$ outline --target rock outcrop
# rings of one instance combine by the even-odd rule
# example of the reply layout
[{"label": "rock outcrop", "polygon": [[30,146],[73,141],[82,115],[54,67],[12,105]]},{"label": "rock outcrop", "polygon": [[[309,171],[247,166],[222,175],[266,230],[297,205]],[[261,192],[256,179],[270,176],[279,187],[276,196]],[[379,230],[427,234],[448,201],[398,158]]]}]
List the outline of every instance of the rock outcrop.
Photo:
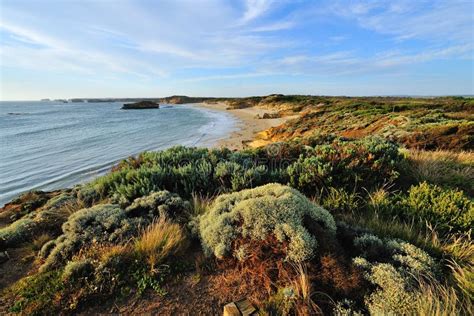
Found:
[{"label": "rock outcrop", "polygon": [[140,101],[140,102],[124,104],[122,107],[122,109],[158,109],[160,104],[152,101]]}]

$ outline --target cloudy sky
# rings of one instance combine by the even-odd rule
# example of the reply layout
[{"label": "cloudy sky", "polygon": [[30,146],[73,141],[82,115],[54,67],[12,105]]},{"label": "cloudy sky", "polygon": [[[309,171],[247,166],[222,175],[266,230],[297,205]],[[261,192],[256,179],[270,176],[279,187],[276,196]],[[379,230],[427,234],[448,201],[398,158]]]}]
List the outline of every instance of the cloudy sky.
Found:
[{"label": "cloudy sky", "polygon": [[46,98],[95,97],[150,97],[180,94],[199,96],[243,96],[275,93],[341,95],[424,95],[473,94],[474,1],[443,0],[341,1],[258,0],[236,1],[194,0],[185,1],[137,0],[0,0],[0,67],[1,81],[0,98],[4,100],[22,100]]}]

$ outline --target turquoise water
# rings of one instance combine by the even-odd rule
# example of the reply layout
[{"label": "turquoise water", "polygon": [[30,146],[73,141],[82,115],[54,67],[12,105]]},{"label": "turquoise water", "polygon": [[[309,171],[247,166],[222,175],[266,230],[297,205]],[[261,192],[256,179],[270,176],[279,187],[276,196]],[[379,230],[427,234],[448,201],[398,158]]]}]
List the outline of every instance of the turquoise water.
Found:
[{"label": "turquoise water", "polygon": [[228,113],[199,108],[194,105],[164,105],[161,109],[138,110],[121,110],[122,103],[86,103],[26,102],[0,102],[0,206],[23,192],[34,189],[50,190],[67,187],[89,180],[104,173],[119,160],[146,150],[160,150],[175,145],[198,146],[211,146],[220,139],[225,138],[235,127],[235,119]]}]

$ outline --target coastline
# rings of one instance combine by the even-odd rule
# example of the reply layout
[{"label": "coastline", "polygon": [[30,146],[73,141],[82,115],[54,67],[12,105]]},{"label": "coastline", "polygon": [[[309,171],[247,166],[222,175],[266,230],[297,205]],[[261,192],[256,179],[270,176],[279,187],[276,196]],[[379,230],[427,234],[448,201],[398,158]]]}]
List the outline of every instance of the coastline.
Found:
[{"label": "coastline", "polygon": [[266,119],[260,119],[256,117],[257,115],[261,116],[265,113],[273,113],[277,112],[268,109],[253,107],[238,109],[227,110],[227,105],[221,101],[217,103],[196,103],[195,106],[218,111],[223,111],[230,114],[235,117],[238,121],[236,125],[237,131],[232,132],[224,139],[220,140],[211,147],[217,148],[226,147],[232,150],[239,150],[248,147],[258,147],[260,143],[256,140],[258,133],[259,133],[265,130],[282,124],[288,120],[294,118],[294,116],[288,116],[280,118]]}]

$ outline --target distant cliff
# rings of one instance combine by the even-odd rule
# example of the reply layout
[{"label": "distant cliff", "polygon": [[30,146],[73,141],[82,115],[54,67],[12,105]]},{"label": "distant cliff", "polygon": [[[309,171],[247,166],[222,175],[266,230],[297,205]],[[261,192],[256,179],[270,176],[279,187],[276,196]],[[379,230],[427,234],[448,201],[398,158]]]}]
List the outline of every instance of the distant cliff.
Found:
[{"label": "distant cliff", "polygon": [[174,95],[169,97],[159,98],[77,98],[71,99],[71,102],[88,102],[92,103],[121,102],[134,102],[149,101],[157,103],[179,104],[194,103],[198,103],[215,100],[217,98],[207,97],[192,97],[186,96]]}]

